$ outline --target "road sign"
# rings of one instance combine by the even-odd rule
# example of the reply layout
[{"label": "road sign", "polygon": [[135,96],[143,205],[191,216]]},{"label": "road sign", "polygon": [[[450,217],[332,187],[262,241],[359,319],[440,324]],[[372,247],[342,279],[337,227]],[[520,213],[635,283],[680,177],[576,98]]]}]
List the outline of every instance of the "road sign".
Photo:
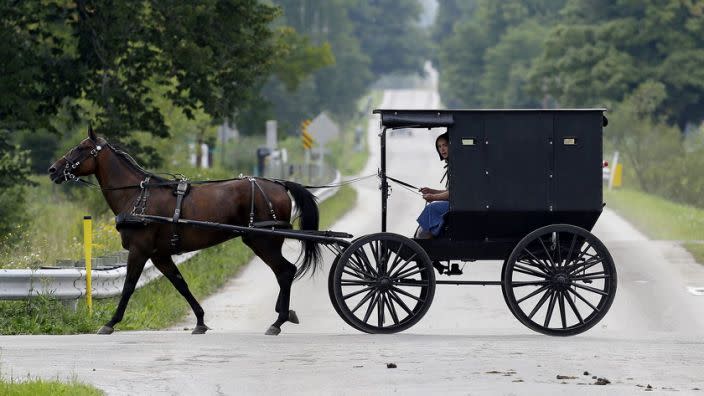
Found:
[{"label": "road sign", "polygon": [[311,120],[307,119],[301,122],[301,137],[304,148],[307,150],[311,149],[314,143],[314,141],[313,136],[309,133],[308,129],[310,124],[311,124]]},{"label": "road sign", "polygon": [[323,146],[329,141],[336,139],[340,135],[340,130],[337,124],[328,117],[326,113],[322,112],[307,126],[306,130],[310,133],[317,143]]}]

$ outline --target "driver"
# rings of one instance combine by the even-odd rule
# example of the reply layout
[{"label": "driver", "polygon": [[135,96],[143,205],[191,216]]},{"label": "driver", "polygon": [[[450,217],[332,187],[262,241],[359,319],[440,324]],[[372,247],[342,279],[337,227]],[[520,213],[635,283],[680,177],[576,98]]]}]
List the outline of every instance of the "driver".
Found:
[{"label": "driver", "polygon": [[442,190],[438,190],[427,187],[423,187],[419,189],[423,198],[427,203],[425,207],[417,219],[419,227],[414,238],[423,239],[430,239],[439,235],[444,224],[444,214],[448,212],[449,208],[449,190],[447,174],[449,147],[449,137],[447,131],[436,138],[435,146],[440,159],[445,162],[445,173],[441,181],[445,180],[446,189]]}]

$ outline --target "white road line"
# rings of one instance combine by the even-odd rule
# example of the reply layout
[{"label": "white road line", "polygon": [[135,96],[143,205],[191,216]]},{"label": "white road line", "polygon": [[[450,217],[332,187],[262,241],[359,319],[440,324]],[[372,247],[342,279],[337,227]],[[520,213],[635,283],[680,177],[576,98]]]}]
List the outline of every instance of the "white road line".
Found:
[{"label": "white road line", "polygon": [[691,287],[691,286],[686,289],[692,294],[698,296],[704,296],[704,287]]}]

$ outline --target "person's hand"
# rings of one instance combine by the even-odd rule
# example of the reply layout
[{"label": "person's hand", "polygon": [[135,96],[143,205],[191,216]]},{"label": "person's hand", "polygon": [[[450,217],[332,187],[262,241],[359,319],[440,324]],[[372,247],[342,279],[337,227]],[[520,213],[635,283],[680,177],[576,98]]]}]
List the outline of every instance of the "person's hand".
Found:
[{"label": "person's hand", "polygon": [[425,200],[428,202],[432,202],[436,200],[435,194],[433,193],[424,193],[422,196],[424,200]]},{"label": "person's hand", "polygon": [[420,192],[425,195],[426,194],[434,194],[438,192],[437,190],[426,187],[423,187],[419,189]]}]

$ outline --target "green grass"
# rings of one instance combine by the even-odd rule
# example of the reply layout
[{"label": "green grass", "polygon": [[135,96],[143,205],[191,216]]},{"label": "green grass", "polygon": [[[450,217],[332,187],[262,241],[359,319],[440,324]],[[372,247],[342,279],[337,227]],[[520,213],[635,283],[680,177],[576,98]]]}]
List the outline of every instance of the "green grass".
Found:
[{"label": "green grass", "polygon": [[0,379],[0,395],[9,396],[80,396],[104,395],[104,392],[92,386],[81,383],[75,380],[65,383],[57,381],[48,381],[40,379],[29,379],[25,381],[17,381],[13,379],[9,380]]},{"label": "green grass", "polygon": [[107,207],[102,196],[98,190],[72,186],[58,186],[53,184],[45,177],[35,177],[31,179],[39,184],[34,187],[27,187],[25,199],[30,220],[28,224],[18,224],[13,233],[5,238],[16,240],[11,244],[0,244],[0,268],[37,268],[44,265],[52,265],[59,259],[79,260],[83,254],[83,216],[88,215],[93,216],[93,232],[94,248],[93,255],[97,256],[121,250],[119,235],[114,227],[114,218],[107,213]]},{"label": "green grass", "polygon": [[[0,334],[63,334],[92,333],[110,319],[117,305],[118,297],[94,300],[92,317],[89,314],[84,300],[80,300],[76,310],[64,306],[61,302],[47,296],[19,301],[0,301]],[[117,327],[121,330],[141,330],[160,329],[172,326],[182,320],[190,311],[190,307],[170,283],[163,277],[136,291],[130,301],[123,320]],[[207,296],[215,292],[245,265],[252,256],[252,252],[240,241],[240,238],[205,250],[180,267],[182,273],[194,295],[201,301]],[[337,194],[320,204],[321,229],[327,228],[338,218],[354,206],[356,199],[356,191],[345,185]],[[276,287],[273,281],[270,287]]]},{"label": "green grass", "polygon": [[684,242],[684,246],[695,258],[699,263],[704,263],[704,245],[700,242],[704,240],[704,209],[698,208],[669,201],[662,198],[634,190],[624,189],[617,189],[605,193],[605,199],[608,207],[612,208],[652,239],[678,240]]}]

